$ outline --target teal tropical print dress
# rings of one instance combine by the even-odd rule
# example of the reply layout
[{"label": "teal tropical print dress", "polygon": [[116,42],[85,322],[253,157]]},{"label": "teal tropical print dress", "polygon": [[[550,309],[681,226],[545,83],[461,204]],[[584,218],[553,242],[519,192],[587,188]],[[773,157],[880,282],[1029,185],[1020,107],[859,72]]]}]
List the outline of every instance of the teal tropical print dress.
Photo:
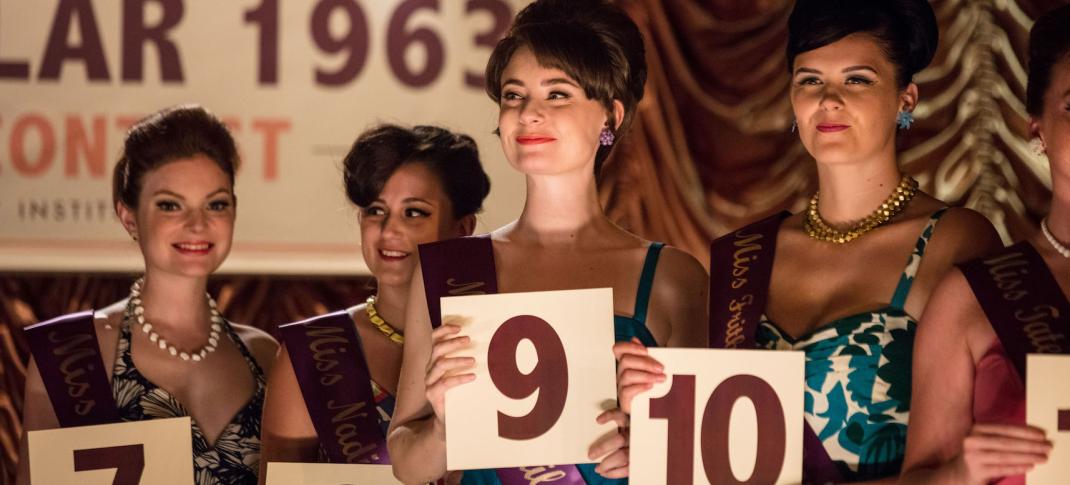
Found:
[{"label": "teal tropical print dress", "polygon": [[928,242],[945,208],[933,214],[916,243],[888,306],[877,310],[835,320],[795,340],[763,315],[756,336],[759,346],[766,349],[803,351],[805,355],[805,418],[846,481],[872,480],[897,475],[902,465],[910,406],[912,350],[917,321],[903,309]]}]

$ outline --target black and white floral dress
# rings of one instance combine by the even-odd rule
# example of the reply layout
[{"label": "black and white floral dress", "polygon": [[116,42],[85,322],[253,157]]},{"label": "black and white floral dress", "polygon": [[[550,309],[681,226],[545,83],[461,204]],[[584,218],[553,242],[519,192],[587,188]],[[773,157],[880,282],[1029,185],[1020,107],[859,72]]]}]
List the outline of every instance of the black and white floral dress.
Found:
[{"label": "black and white floral dress", "polygon": [[[264,374],[229,323],[223,322],[224,330],[240,351],[248,363],[256,383],[256,388],[252,397],[223,430],[211,447],[195,421],[191,420],[193,453],[194,481],[196,485],[256,484],[259,470],[261,419],[264,398],[265,382]],[[121,327],[112,384],[120,419],[124,421],[134,421],[189,416],[189,412],[169,393],[144,377],[134,365],[130,352],[131,327],[130,318],[124,317]]]}]

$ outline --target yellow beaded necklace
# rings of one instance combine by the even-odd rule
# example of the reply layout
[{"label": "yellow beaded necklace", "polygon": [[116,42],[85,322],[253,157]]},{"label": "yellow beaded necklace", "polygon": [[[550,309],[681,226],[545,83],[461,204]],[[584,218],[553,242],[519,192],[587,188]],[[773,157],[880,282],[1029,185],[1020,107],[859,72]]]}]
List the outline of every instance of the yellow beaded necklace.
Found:
[{"label": "yellow beaded necklace", "polygon": [[376,296],[372,295],[366,301],[366,312],[372,324],[392,341],[400,345],[404,343],[404,336],[398,332],[383,319],[379,315],[375,307]]},{"label": "yellow beaded necklace", "polygon": [[904,175],[899,184],[886,200],[877,209],[862,220],[847,230],[841,231],[831,227],[822,219],[818,211],[819,192],[814,194],[810,201],[808,210],[803,225],[808,235],[812,238],[838,244],[843,244],[858,238],[872,230],[885,224],[902,211],[917,193],[918,182],[908,175]]}]

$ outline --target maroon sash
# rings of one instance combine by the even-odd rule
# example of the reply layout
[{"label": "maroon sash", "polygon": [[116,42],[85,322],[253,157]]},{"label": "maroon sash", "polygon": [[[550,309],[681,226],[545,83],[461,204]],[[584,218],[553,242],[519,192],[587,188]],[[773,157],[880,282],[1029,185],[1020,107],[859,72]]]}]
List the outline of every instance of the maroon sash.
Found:
[{"label": "maroon sash", "polygon": [[498,292],[492,244],[490,236],[477,236],[420,244],[419,250],[427,304],[433,329],[441,325],[441,297],[465,295],[494,294]]},{"label": "maroon sash", "polygon": [[959,266],[1024,384],[1026,380],[1026,355],[1030,353],[1053,354],[1070,354],[1070,305],[1043,259],[1033,246],[1023,241],[1009,247],[994,256],[969,262]]},{"label": "maroon sash", "polygon": [[[738,349],[751,349],[757,347],[756,336],[759,320],[766,306],[776,248],[777,235],[781,224],[790,214],[786,210],[719,238],[711,244],[710,316],[709,331],[711,348]],[[804,421],[803,443],[804,465],[803,475],[805,483],[839,483],[842,477],[820,440],[810,426]]]},{"label": "maroon sash", "polygon": [[[489,235],[440,241],[420,245],[419,250],[427,303],[433,328],[441,326],[441,309],[440,298],[450,296],[485,294],[498,294],[495,263],[492,242]],[[586,485],[584,480],[575,465],[562,465],[550,467],[524,467],[494,470],[504,485],[529,485],[534,478],[541,478],[545,482],[559,483],[563,485]]]},{"label": "maroon sash", "polygon": [[23,328],[31,350],[60,426],[64,428],[111,423],[119,421],[118,411],[106,373],[106,368],[100,350],[94,326],[94,312],[90,310],[62,316]]},{"label": "maroon sash", "polygon": [[309,415],[330,462],[337,463],[359,463],[390,464],[386,442],[371,386],[371,379],[361,342],[351,317],[345,310],[297,322],[279,326],[280,334],[286,345]]}]

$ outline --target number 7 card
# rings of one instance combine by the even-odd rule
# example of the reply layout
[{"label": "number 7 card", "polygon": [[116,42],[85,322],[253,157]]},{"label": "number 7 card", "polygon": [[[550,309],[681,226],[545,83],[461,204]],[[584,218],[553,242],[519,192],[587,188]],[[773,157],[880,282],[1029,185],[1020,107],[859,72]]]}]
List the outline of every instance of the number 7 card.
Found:
[{"label": "number 7 card", "polygon": [[191,421],[189,417],[172,418],[34,431],[27,433],[31,484],[131,485],[145,484],[162,485],[186,485],[194,482],[193,469]]},{"label": "number 7 card", "polygon": [[600,437],[615,431],[615,423],[596,424],[596,417],[605,410],[616,407],[613,310],[612,289],[593,289],[449,297],[441,299],[443,322],[460,325],[462,334],[471,337],[470,347],[451,355],[473,357],[475,380],[451,389],[446,393],[447,468],[451,470],[515,467],[537,465],[590,463],[588,448]]}]

